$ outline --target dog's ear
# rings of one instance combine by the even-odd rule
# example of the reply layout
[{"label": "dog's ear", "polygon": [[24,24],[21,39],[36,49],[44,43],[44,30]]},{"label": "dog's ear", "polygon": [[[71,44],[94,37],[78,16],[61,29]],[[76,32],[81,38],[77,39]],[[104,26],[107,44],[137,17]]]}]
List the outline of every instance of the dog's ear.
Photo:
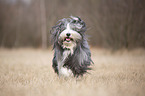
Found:
[{"label": "dog's ear", "polygon": [[54,44],[54,42],[58,41],[57,40],[56,36],[57,38],[59,31],[60,33],[60,24],[58,23],[57,25],[53,26],[51,30],[50,29],[51,39],[51,43]]},{"label": "dog's ear", "polygon": [[60,33],[65,29],[64,26],[64,20],[66,19],[62,19],[58,21],[55,26],[54,25],[50,31],[51,37],[51,43],[54,44],[52,43],[57,42],[57,39],[59,38],[57,38]]},{"label": "dog's ear", "polygon": [[56,33],[55,34],[62,32],[65,28],[65,26],[68,22],[68,19],[64,18],[58,21],[57,22],[55,26],[53,26],[50,32],[52,34]]},{"label": "dog's ear", "polygon": [[59,28],[60,30],[61,23],[56,24],[58,25],[53,26],[51,30],[50,31],[51,35],[52,34],[56,33],[60,31]]},{"label": "dog's ear", "polygon": [[70,16],[72,20],[71,19],[71,24],[72,22],[75,26],[75,30],[79,32],[85,32],[86,30],[86,24],[85,23],[80,17],[76,16]]},{"label": "dog's ear", "polygon": [[82,26],[81,31],[84,32],[87,30],[85,22],[82,20],[81,19],[80,23]]}]

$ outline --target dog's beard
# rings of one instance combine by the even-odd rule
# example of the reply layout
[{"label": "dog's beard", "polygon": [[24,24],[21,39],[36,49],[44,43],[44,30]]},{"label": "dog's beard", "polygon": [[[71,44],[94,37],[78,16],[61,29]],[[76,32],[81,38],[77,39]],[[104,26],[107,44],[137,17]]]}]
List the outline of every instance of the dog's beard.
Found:
[{"label": "dog's beard", "polygon": [[71,51],[71,54],[73,54],[73,51],[76,46],[76,43],[73,41],[68,41],[70,42],[64,41],[62,47],[64,48],[62,49],[67,49]]}]

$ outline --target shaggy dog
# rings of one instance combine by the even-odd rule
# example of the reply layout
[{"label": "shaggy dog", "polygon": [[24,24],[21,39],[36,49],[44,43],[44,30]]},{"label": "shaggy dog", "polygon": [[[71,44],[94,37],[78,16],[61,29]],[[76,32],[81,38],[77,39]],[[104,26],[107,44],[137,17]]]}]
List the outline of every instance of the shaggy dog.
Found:
[{"label": "shaggy dog", "polygon": [[77,77],[80,76],[84,76],[82,75],[88,71],[86,70],[88,70],[92,69],[88,66],[90,66],[92,62],[91,58],[91,54],[87,40],[85,33],[86,29],[86,27],[85,22],[78,17],[70,16],[70,18],[66,18],[59,20],[55,26],[53,28],[52,26],[51,35],[51,40],[53,44],[53,48],[55,52],[54,55],[53,61],[53,65],[52,66],[55,72],[60,76],[68,77],[71,76]]}]

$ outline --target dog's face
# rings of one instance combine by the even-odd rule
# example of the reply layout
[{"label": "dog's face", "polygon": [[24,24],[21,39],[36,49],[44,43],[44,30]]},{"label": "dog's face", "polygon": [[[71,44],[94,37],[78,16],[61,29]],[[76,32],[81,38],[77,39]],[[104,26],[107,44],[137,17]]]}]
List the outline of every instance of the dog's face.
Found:
[{"label": "dog's face", "polygon": [[54,41],[52,42],[56,42],[64,49],[72,49],[76,47],[79,42],[81,42],[82,39],[85,31],[86,31],[86,27],[84,22],[78,17],[71,16],[70,18],[66,18],[59,20],[59,24],[53,27],[53,32],[55,32],[51,35],[53,35],[53,39]]},{"label": "dog's face", "polygon": [[82,38],[81,34],[76,31],[72,30],[71,25],[70,24],[72,23],[67,23],[66,28],[65,30],[61,32],[58,38],[59,42],[62,42],[62,47],[64,48],[71,49],[75,47],[76,46],[76,42],[80,41]]}]

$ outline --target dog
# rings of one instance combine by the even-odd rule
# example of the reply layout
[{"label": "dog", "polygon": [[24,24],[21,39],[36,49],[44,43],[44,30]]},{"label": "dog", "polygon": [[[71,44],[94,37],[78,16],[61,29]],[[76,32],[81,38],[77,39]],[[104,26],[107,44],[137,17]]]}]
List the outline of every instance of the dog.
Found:
[{"label": "dog", "polygon": [[81,76],[81,77],[86,73],[88,73],[87,70],[91,70],[91,68],[90,66],[93,62],[91,58],[91,54],[90,49],[88,44],[86,35],[85,34],[86,29],[86,25],[84,21],[80,18],[76,16],[71,16],[68,18],[64,18],[58,21],[55,26],[53,26],[50,32],[51,34],[51,40],[53,45],[54,55],[52,62],[53,62],[52,66],[56,74],[57,73],[61,78],[61,76],[68,77],[72,76],[77,77]]}]

